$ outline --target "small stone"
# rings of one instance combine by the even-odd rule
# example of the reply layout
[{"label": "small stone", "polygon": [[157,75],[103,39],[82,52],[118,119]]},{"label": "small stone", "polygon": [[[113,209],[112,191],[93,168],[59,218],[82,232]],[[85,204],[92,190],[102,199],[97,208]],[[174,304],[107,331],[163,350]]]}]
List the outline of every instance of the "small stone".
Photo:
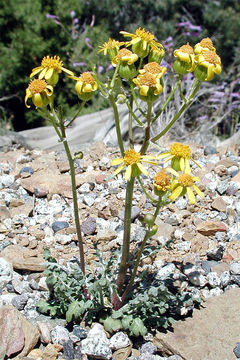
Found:
[{"label": "small stone", "polygon": [[22,167],[19,172],[19,174],[23,175],[26,174],[32,175],[34,172],[33,168],[31,167],[29,167],[25,166],[27,167]]},{"label": "small stone", "polygon": [[225,224],[221,222],[215,221],[204,221],[197,225],[197,231],[203,235],[209,236],[213,235],[217,232],[227,232],[227,228]]},{"label": "small stone", "polygon": [[220,278],[221,286],[224,287],[228,286],[230,284],[231,280],[231,276],[229,271],[225,271],[221,274]]},{"label": "small stone", "polygon": [[221,281],[216,272],[210,272],[209,274],[208,272],[207,278],[209,285],[213,288],[219,287],[221,283]]},{"label": "small stone", "polygon": [[89,330],[85,328],[78,325],[74,325],[73,328],[73,334],[80,339],[85,339],[87,336],[89,332]]},{"label": "small stone", "polygon": [[109,345],[112,350],[117,350],[123,348],[124,348],[130,345],[130,340],[127,335],[122,332],[118,332],[112,336],[110,340],[110,345]]},{"label": "small stone", "polygon": [[55,234],[58,231],[69,227],[69,223],[66,221],[56,221],[52,223],[52,228]]},{"label": "small stone", "polygon": [[11,218],[11,215],[7,207],[5,206],[0,206],[0,221],[8,218]]},{"label": "small stone", "polygon": [[27,163],[32,161],[32,157],[29,155],[23,155],[25,154],[21,155],[16,159],[16,163],[23,164]]},{"label": "small stone", "polygon": [[30,297],[26,294],[20,294],[22,295],[15,296],[12,300],[12,305],[18,309],[19,311],[24,309],[25,306],[29,298]]},{"label": "small stone", "polygon": [[51,327],[49,323],[47,322],[43,322],[37,321],[38,329],[40,333],[41,342],[46,343],[44,344],[49,344],[51,341],[51,335],[50,330],[51,332]]},{"label": "small stone", "polygon": [[38,198],[42,198],[47,196],[49,192],[47,188],[46,187],[36,186],[34,188],[34,195]]},{"label": "small stone", "polygon": [[51,334],[52,342],[56,344],[62,345],[66,342],[70,340],[69,333],[67,329],[62,326],[58,325],[56,327],[51,330]]},{"label": "small stone", "polygon": [[203,275],[198,271],[192,271],[188,276],[189,280],[192,284],[196,286],[203,287],[207,284],[207,280],[205,276]]},{"label": "small stone", "polygon": [[221,212],[225,212],[227,210],[227,206],[226,202],[221,198],[223,197],[217,197],[213,202],[211,205],[213,209],[214,209]]},{"label": "small stone", "polygon": [[240,358],[240,342],[238,342],[234,348],[233,351],[236,357],[239,358]]},{"label": "small stone", "polygon": [[84,235],[93,235],[96,231],[96,219],[92,217],[88,217],[87,219],[83,221],[81,228],[82,231]]},{"label": "small stone", "polygon": [[63,355],[64,359],[71,360],[73,360],[75,358],[74,349],[74,345],[72,340],[69,340],[63,343]]},{"label": "small stone", "polygon": [[233,262],[235,263],[230,264],[230,273],[234,275],[240,275],[240,263]]},{"label": "small stone", "polygon": [[204,149],[204,155],[206,156],[211,154],[215,154],[217,153],[217,149],[213,146],[209,145],[206,145]]},{"label": "small stone", "polygon": [[147,353],[148,354],[152,354],[156,353],[158,349],[157,348],[152,342],[148,342],[144,344],[143,344],[140,349],[141,354]]},{"label": "small stone", "polygon": [[11,264],[5,259],[0,257],[0,289],[2,288],[12,280],[13,274],[13,270]]},{"label": "small stone", "polygon": [[169,263],[167,264],[158,270],[157,269],[156,279],[162,280],[167,278],[172,274],[173,274],[176,268],[174,264],[173,263]]},{"label": "small stone", "polygon": [[116,238],[117,237],[117,233],[114,230],[110,229],[99,229],[98,233],[97,234],[97,239],[100,241],[108,242]]},{"label": "small stone", "polygon": [[220,261],[222,259],[225,248],[222,245],[218,246],[218,247],[207,251],[207,255],[208,259],[217,260],[215,261]]},{"label": "small stone", "polygon": [[213,260],[209,260],[211,261],[202,261],[201,266],[204,271],[206,275],[210,272],[211,272],[211,268],[215,265],[219,263],[218,262]]}]

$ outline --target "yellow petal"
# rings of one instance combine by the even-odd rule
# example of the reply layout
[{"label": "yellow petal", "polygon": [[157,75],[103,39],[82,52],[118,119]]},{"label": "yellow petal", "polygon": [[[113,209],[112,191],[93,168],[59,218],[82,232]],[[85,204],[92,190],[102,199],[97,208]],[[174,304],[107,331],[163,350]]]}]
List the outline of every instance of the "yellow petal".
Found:
[{"label": "yellow petal", "polygon": [[194,182],[200,182],[201,181],[199,177],[195,176],[192,178]]},{"label": "yellow petal", "polygon": [[146,169],[141,163],[137,163],[137,165],[140,171],[146,176],[148,175],[148,171]]},{"label": "yellow petal", "polygon": [[116,158],[111,161],[111,166],[119,165],[119,164],[123,163],[124,159],[122,158]]},{"label": "yellow petal", "polygon": [[47,68],[45,68],[40,72],[39,77],[39,79],[43,79],[47,71]]},{"label": "yellow petal", "polygon": [[192,186],[196,193],[203,199],[204,196],[200,189],[194,184]]},{"label": "yellow petal", "polygon": [[170,168],[166,168],[166,171],[171,173],[173,175],[177,177],[179,177],[178,171],[177,173],[174,169]]},{"label": "yellow petal", "polygon": [[45,75],[45,79],[48,80],[52,77],[54,70],[55,69],[52,68],[48,69]]},{"label": "yellow petal", "polygon": [[164,152],[166,153],[161,153],[161,154],[156,156],[157,159],[160,159],[165,157],[169,155],[171,153],[169,152]]},{"label": "yellow petal", "polygon": [[74,73],[71,71],[63,67],[61,67],[61,70],[68,74],[72,76],[74,76]]},{"label": "yellow petal", "polygon": [[114,175],[116,175],[122,171],[125,166],[125,164],[124,164],[120,166],[114,171]]},{"label": "yellow petal", "polygon": [[207,76],[206,80],[209,81],[213,79],[214,75],[214,65],[212,64],[210,64],[207,69]]},{"label": "yellow petal", "polygon": [[126,172],[125,173],[125,179],[128,181],[131,177],[132,170],[132,166],[130,164],[127,168]]},{"label": "yellow petal", "polygon": [[195,196],[191,188],[189,187],[187,187],[187,193],[189,200],[190,204],[195,204],[196,200]]},{"label": "yellow petal", "polygon": [[179,186],[175,188],[169,198],[172,202],[173,201],[179,197],[181,195],[183,188],[182,186]]},{"label": "yellow petal", "polygon": [[179,163],[181,171],[184,171],[185,165],[184,157],[183,159],[181,156]]},{"label": "yellow petal", "polygon": [[151,155],[144,155],[140,158],[145,159],[156,159],[156,157]]},{"label": "yellow petal", "polygon": [[32,96],[31,92],[27,87],[26,92],[25,99],[25,103],[26,107],[30,108],[30,105],[27,104],[28,97],[29,98]]},{"label": "yellow petal", "polygon": [[43,106],[43,102],[42,97],[40,93],[36,93],[38,94],[34,94],[33,97],[33,102],[36,107],[41,107]]},{"label": "yellow petal", "polygon": [[30,78],[31,78],[37,74],[42,70],[42,69],[41,65],[40,67],[37,67],[33,69],[31,75],[30,73]]},{"label": "yellow petal", "polygon": [[144,96],[148,96],[147,95],[149,88],[147,85],[142,85],[140,88],[140,92],[139,90],[140,95]]},{"label": "yellow petal", "polygon": [[185,159],[185,173],[190,174],[191,173],[190,164],[188,159]]}]

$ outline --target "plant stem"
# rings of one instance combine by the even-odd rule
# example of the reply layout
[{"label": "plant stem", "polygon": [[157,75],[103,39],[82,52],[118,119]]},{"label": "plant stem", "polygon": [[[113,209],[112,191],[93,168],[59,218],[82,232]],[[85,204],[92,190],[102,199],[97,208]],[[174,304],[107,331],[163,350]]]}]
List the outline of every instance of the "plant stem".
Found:
[{"label": "plant stem", "polygon": [[150,138],[150,128],[151,124],[152,106],[152,102],[148,102],[147,117],[147,125],[145,129],[145,135],[143,144],[140,151],[141,154],[144,155],[148,147]]},{"label": "plant stem", "polygon": [[[129,145],[132,150],[134,146],[133,138],[133,134],[132,121],[133,120],[132,113],[133,112],[129,111]],[[132,110],[133,102],[133,97],[131,94],[130,101],[130,107]]]},{"label": "plant stem", "polygon": [[119,267],[119,271],[116,283],[117,283],[117,286],[118,294],[120,294],[122,290],[124,283],[128,265],[130,246],[131,224],[131,214],[132,206],[133,190],[135,178],[131,176],[131,178],[127,183],[126,193],[125,204],[124,225],[124,231],[123,240],[122,253],[121,262]]},{"label": "plant stem", "polygon": [[[137,258],[135,262],[134,268],[132,273],[131,278],[121,298],[121,305],[130,291],[134,283],[135,278],[137,273],[137,271],[141,258],[141,257],[147,241],[151,236],[151,230],[152,229],[148,230],[147,231],[139,249]],[[161,198],[159,198],[156,209],[155,210],[154,217],[154,221],[155,221],[158,214],[161,206],[162,206]]]},{"label": "plant stem", "polygon": [[149,195],[142,182],[140,178],[140,176],[137,177],[137,178],[142,189],[145,194],[152,202],[156,203],[158,201],[156,200]]},{"label": "plant stem", "polygon": [[195,80],[194,85],[194,87],[188,99],[182,106],[178,112],[166,127],[162,132],[150,140],[153,142],[155,142],[161,138],[173,125],[180,117],[182,114],[191,103],[192,100],[199,88],[201,84],[202,83],[198,80]]}]

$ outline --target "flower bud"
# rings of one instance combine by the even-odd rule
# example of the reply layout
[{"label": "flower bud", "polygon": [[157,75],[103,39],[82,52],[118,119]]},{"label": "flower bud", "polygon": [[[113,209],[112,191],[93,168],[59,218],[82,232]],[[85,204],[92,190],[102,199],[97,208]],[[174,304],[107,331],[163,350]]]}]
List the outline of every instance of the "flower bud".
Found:
[{"label": "flower bud", "polygon": [[126,101],[126,96],[123,94],[118,94],[117,99],[117,104],[124,104]]},{"label": "flower bud", "polygon": [[149,214],[145,214],[144,219],[144,224],[149,225],[147,226],[152,227],[154,225],[155,219],[155,218],[152,214],[148,213]]},{"label": "flower bud", "polygon": [[158,226],[156,224],[154,225],[153,226],[150,232],[149,231],[149,235],[150,237],[155,235],[156,234],[158,230]]}]

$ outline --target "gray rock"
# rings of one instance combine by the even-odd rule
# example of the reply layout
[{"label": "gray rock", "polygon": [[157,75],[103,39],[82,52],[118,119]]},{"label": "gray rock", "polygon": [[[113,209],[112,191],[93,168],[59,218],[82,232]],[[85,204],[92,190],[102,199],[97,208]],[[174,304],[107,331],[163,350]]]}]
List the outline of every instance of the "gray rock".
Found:
[{"label": "gray rock", "polygon": [[231,281],[231,276],[229,271],[225,271],[221,274],[220,279],[222,288],[223,287],[224,287],[228,286]]},{"label": "gray rock", "polygon": [[74,335],[80,339],[85,339],[87,336],[89,332],[89,330],[83,327],[78,325],[74,325],[73,328],[73,335]]},{"label": "gray rock", "polygon": [[13,175],[9,175],[5,174],[7,175],[0,176],[0,189],[4,188],[8,188],[12,186],[15,181],[15,179]]},{"label": "gray rock", "polygon": [[[131,220],[132,222],[139,216],[140,212],[141,211],[139,207],[135,206],[133,206],[132,209],[131,216]],[[118,216],[123,222],[124,218],[124,210],[123,210],[119,212]]]},{"label": "gray rock", "polygon": [[51,334],[52,342],[56,344],[62,345],[66,342],[70,340],[70,338],[68,330],[62,326],[58,325],[56,327],[51,330]]},{"label": "gray rock", "polygon": [[206,145],[204,149],[204,155],[207,156],[205,155],[215,154],[217,153],[217,149],[213,146],[209,145]]},{"label": "gray rock", "polygon": [[81,228],[82,231],[84,235],[93,235],[95,233],[96,229],[96,219],[92,217],[88,217],[87,219],[83,221]]},{"label": "gray rock", "polygon": [[233,350],[234,353],[237,358],[240,358],[240,342],[237,342],[237,343]]},{"label": "gray rock", "polygon": [[97,199],[97,194],[93,193],[89,193],[91,194],[87,194],[83,195],[83,200],[84,204],[85,204],[90,207],[94,204],[96,197]]},{"label": "gray rock", "polygon": [[212,267],[218,264],[218,262],[214,260],[211,260],[207,261],[203,260],[201,263],[201,266],[204,271],[206,275],[210,272]]},{"label": "gray rock", "polygon": [[221,281],[217,273],[215,272],[209,272],[207,276],[207,278],[209,285],[213,288],[219,287],[221,283]]},{"label": "gray rock", "polygon": [[12,280],[13,275],[13,271],[12,267],[8,262],[8,261],[3,258],[0,258],[0,288],[3,288],[8,283]]},{"label": "gray rock", "polygon": [[176,268],[174,264],[173,263],[169,263],[167,264],[161,268],[162,269],[157,270],[156,279],[162,280],[167,278],[172,274],[174,273]]},{"label": "gray rock", "polygon": [[229,181],[227,180],[225,181],[221,181],[223,182],[218,183],[216,190],[217,190],[219,194],[223,195],[226,191],[229,186]]},{"label": "gray rock", "polygon": [[11,302],[13,306],[17,308],[19,310],[23,310],[29,298],[29,295],[27,294],[20,294],[22,295],[15,296],[12,300]]},{"label": "gray rock", "polygon": [[144,344],[143,344],[140,349],[141,354],[147,353],[148,354],[152,354],[156,353],[157,349],[158,348],[154,345],[153,344],[152,342],[148,342]]},{"label": "gray rock", "polygon": [[81,345],[82,345],[81,350],[82,354],[85,354],[89,356],[92,356],[98,359],[106,360],[110,360],[112,357],[112,351],[109,346],[110,345],[106,343],[105,339],[99,336],[88,336],[87,338],[82,340]]},{"label": "gray rock", "polygon": [[32,157],[29,155],[23,155],[25,154],[18,156],[17,160],[16,158],[16,163],[23,164],[27,163],[32,161]]},{"label": "gray rock", "polygon": [[52,223],[52,228],[54,232],[55,233],[60,230],[65,229],[63,228],[67,228],[69,227],[69,223],[66,221],[56,221]]},{"label": "gray rock", "polygon": [[234,275],[240,275],[240,263],[239,263],[233,262],[235,263],[231,263],[230,266],[230,273]]},{"label": "gray rock", "polygon": [[206,277],[203,275],[198,271],[192,271],[188,276],[189,280],[192,284],[196,286],[203,287],[206,285],[207,281]]},{"label": "gray rock", "polygon": [[20,169],[19,174],[24,174],[24,173],[32,175],[34,172],[34,171],[32,167],[28,167],[26,166],[24,167],[23,167]]}]

